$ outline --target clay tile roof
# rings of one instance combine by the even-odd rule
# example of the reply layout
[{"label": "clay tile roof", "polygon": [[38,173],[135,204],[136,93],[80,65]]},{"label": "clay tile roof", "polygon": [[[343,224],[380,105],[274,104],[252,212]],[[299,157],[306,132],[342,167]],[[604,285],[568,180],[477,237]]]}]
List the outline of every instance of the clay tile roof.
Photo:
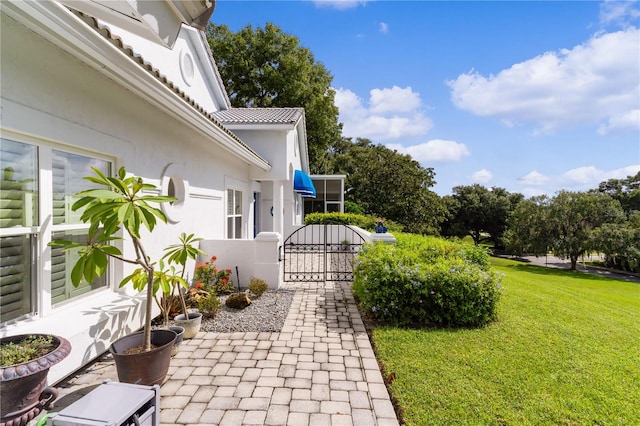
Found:
[{"label": "clay tile roof", "polygon": [[304,113],[303,108],[230,108],[232,109],[217,111],[212,115],[225,125],[238,124],[295,124]]}]

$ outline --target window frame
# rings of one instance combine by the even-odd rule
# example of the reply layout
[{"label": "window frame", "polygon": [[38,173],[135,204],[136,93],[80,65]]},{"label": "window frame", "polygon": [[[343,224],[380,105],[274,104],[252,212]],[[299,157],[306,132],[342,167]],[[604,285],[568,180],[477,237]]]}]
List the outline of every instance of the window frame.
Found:
[{"label": "window frame", "polygon": [[37,194],[38,200],[37,217],[32,226],[0,228],[0,237],[31,236],[31,270],[30,291],[31,305],[30,312],[0,323],[3,325],[22,321],[35,317],[46,316],[63,306],[104,291],[114,288],[114,274],[111,260],[110,260],[104,286],[83,293],[54,304],[51,297],[52,283],[52,260],[50,243],[55,232],[63,232],[89,229],[89,224],[77,223],[53,225],[53,196],[54,192],[53,181],[53,161],[54,151],[77,155],[106,162],[111,174],[116,170],[117,162],[115,157],[44,139],[2,129],[1,139],[34,146],[36,150],[36,158]]},{"label": "window frame", "polygon": [[[225,233],[227,239],[243,239],[245,229],[244,212],[245,208],[244,203],[244,189],[229,186],[225,192],[226,196],[225,211]],[[229,213],[230,199],[230,193],[233,194],[233,205],[236,206],[236,200],[240,199],[240,213],[235,212],[235,207],[233,213]],[[236,237],[237,233],[236,220],[239,219],[240,223],[239,237]]]}]

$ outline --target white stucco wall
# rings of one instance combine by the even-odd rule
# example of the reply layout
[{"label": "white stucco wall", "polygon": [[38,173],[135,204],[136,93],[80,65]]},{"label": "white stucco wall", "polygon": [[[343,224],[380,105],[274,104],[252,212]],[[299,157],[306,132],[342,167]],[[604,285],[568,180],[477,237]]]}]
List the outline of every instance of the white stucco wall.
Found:
[{"label": "white stucco wall", "polygon": [[[194,233],[208,239],[223,239],[225,234],[225,188],[229,183],[250,188],[251,167],[162,112],[10,19],[2,14],[2,71],[1,92],[3,137],[109,159],[115,167],[125,166],[129,172],[142,177],[148,182],[160,186],[163,169],[171,162],[187,182],[190,189],[180,223],[161,225],[153,236],[143,236],[148,253],[154,260],[161,256],[163,247],[176,242],[180,232]],[[111,265],[112,281],[111,288],[80,297],[63,306],[45,309],[37,317],[3,326],[0,335],[42,332],[60,335],[70,340],[73,348],[70,356],[51,370],[49,381],[54,383],[104,351],[112,340],[140,327],[143,311],[140,298],[131,298],[117,290],[117,285],[132,269],[114,261]],[[39,282],[40,299],[46,297],[47,282]],[[129,245],[125,245],[125,254],[132,255]],[[251,203],[245,202],[247,213]],[[187,268],[193,270],[193,262]]]},{"label": "white stucco wall", "polygon": [[[293,226],[303,224],[303,208],[301,198],[293,189],[293,176],[294,170],[304,170],[299,143],[298,127],[291,125],[265,125],[252,128],[232,128],[234,133],[249,145],[272,165],[272,169],[268,172],[254,170],[253,178],[270,184],[262,186],[260,210],[262,214],[262,231],[273,231],[281,233],[285,237],[294,230]],[[282,229],[277,229],[268,223],[274,223],[270,212],[273,206],[274,215],[282,211]],[[277,209],[279,192],[273,182],[279,182],[283,185],[281,205],[281,209]]]},{"label": "white stucco wall", "polygon": [[157,43],[150,43],[141,37],[112,24],[104,24],[122,39],[125,44],[134,47],[134,51],[155,67],[161,69],[161,74],[173,83],[180,87],[186,94],[207,111],[211,113],[225,108],[223,94],[214,78],[214,70],[207,52],[198,44],[200,36],[197,29],[183,25],[172,49],[167,48]]},{"label": "white stucco wall", "polygon": [[282,241],[279,234],[271,232],[265,232],[258,234],[255,240],[206,240],[201,242],[199,248],[207,253],[199,258],[200,262],[208,261],[213,255],[217,257],[216,264],[219,269],[231,269],[231,278],[237,290],[238,285],[242,290],[246,290],[252,277],[259,278],[265,280],[271,289],[277,289],[281,283],[282,279],[281,263],[279,259],[279,252]]}]

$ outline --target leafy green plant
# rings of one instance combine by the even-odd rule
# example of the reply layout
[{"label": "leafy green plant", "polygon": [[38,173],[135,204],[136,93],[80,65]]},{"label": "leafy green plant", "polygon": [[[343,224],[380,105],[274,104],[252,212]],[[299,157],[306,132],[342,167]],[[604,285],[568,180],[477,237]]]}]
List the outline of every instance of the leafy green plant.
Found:
[{"label": "leafy green plant", "polygon": [[255,277],[251,277],[250,282],[248,287],[249,291],[258,297],[268,290],[268,284],[263,280]]},{"label": "leafy green plant", "polygon": [[0,344],[0,367],[4,367],[19,364],[33,360],[43,356],[55,349],[55,345],[52,336],[44,336],[30,335],[21,340],[14,342],[8,342]]},{"label": "leafy green plant", "polygon": [[400,239],[397,246],[382,244],[366,245],[358,256],[354,275],[353,290],[363,310],[372,314],[377,320],[388,324],[418,326],[430,325],[443,326],[481,326],[495,319],[501,289],[500,276],[488,270],[480,251],[459,243],[453,243],[437,239],[414,236]]},{"label": "leafy green plant", "polygon": [[214,318],[220,310],[222,305],[217,295],[215,294],[209,294],[204,296],[196,298],[197,309],[202,313],[205,318]]},{"label": "leafy green plant", "polygon": [[[50,245],[59,246],[66,250],[77,250],[79,256],[71,272],[71,280],[74,286],[78,286],[83,279],[90,282],[103,275],[107,268],[109,257],[130,264],[139,266],[137,271],[122,280],[121,287],[131,281],[135,289],[141,291],[146,288],[146,299],[144,323],[143,351],[149,351],[151,347],[151,317],[154,300],[155,266],[148,255],[141,238],[141,231],[145,229],[152,233],[158,222],[168,222],[165,214],[159,209],[150,205],[176,201],[175,197],[148,194],[157,188],[153,185],[144,183],[142,178],[128,175],[125,168],[121,166],[116,177],[108,177],[96,168],[91,168],[96,175],[83,178],[105,188],[81,191],[75,195],[80,198],[71,206],[73,211],[83,210],[79,220],[90,225],[86,244],[63,240],[53,240]],[[110,243],[123,239],[117,235],[122,228],[129,237],[135,257],[125,258],[119,248]]]},{"label": "leafy green plant", "polygon": [[316,224],[338,224],[358,226],[359,227],[367,230],[373,232],[377,222],[383,220],[389,231],[402,231],[402,226],[391,221],[373,216],[360,214],[332,212],[330,213],[312,213],[305,216],[305,225]]},{"label": "leafy green plant", "polygon": [[[163,311],[165,318],[165,324],[168,324],[168,315],[172,298],[177,291],[182,308],[183,313],[188,319],[188,311],[182,288],[188,289],[189,285],[184,278],[186,268],[186,264],[189,259],[195,260],[199,254],[204,254],[204,252],[193,245],[203,239],[197,238],[192,234],[182,233],[179,239],[179,243],[167,247],[160,264],[161,273],[157,278],[163,293],[163,297],[159,302],[162,309],[163,302],[165,305]],[[170,275],[164,268],[162,262],[165,258],[170,266]],[[175,265],[181,267],[179,278],[175,273]]]}]

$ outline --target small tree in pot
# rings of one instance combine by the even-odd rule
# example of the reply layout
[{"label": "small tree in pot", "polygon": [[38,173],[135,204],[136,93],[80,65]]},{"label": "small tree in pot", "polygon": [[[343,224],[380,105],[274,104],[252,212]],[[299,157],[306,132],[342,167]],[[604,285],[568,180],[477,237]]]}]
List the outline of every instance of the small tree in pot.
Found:
[{"label": "small tree in pot", "polygon": [[[128,176],[123,166],[115,177],[106,176],[100,170],[93,168],[95,176],[88,176],[84,179],[105,188],[87,190],[75,194],[80,197],[72,206],[73,211],[83,209],[80,220],[90,225],[86,244],[63,240],[51,241],[51,245],[60,246],[67,250],[78,250],[79,256],[71,272],[72,285],[78,286],[83,278],[90,283],[107,271],[108,259],[112,258],[139,267],[137,271],[122,280],[121,287],[131,281],[138,292],[146,289],[146,300],[143,337],[139,352],[148,352],[152,351],[151,325],[154,294],[158,289],[159,281],[153,282],[156,276],[155,263],[151,261],[142,242],[141,231],[145,229],[152,233],[159,221],[166,223],[167,219],[162,210],[151,205],[175,201],[175,197],[148,194],[157,188],[153,185],[144,183],[141,177]],[[122,239],[118,235],[122,229],[127,234],[132,245],[134,255],[126,258],[119,248],[110,243]]]},{"label": "small tree in pot", "polygon": [[[195,260],[199,254],[204,254],[204,252],[193,245],[203,239],[197,238],[192,234],[182,233],[179,238],[179,243],[168,246],[164,249],[165,253],[160,262],[160,267],[158,271],[155,271],[154,286],[162,290],[162,295],[159,300],[156,296],[156,301],[162,312],[165,325],[169,326],[170,312],[174,306],[174,302],[176,297],[175,293],[178,293],[177,297],[180,303],[185,321],[197,314],[189,313],[182,289],[188,289],[189,285],[185,279],[186,265],[188,259]],[[139,267],[130,277],[133,282],[139,281],[138,286],[143,285],[146,279],[145,271]],[[193,337],[185,330],[183,330],[186,338]],[[165,268],[164,260],[167,260],[168,266]],[[180,268],[179,272],[176,268],[176,265]],[[198,320],[198,331],[200,322]],[[182,326],[182,324],[176,324]]]}]

